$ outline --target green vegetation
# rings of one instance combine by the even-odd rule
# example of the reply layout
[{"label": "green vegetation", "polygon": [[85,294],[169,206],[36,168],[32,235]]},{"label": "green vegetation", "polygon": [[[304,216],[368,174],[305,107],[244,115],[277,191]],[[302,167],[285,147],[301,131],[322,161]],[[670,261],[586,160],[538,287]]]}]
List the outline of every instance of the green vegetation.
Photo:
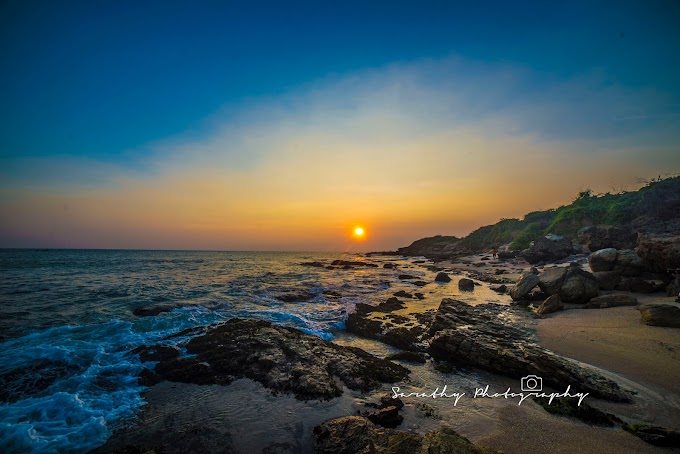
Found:
[{"label": "green vegetation", "polygon": [[653,180],[638,191],[617,193],[594,194],[588,189],[581,191],[571,204],[554,209],[529,213],[522,219],[504,219],[495,224],[479,228],[458,242],[458,246],[474,251],[479,251],[489,249],[496,245],[511,243],[511,249],[520,250],[529,246],[530,242],[542,235],[552,233],[576,238],[581,228],[592,225],[627,225],[634,223],[639,227],[677,218],[680,208],[680,176]]}]

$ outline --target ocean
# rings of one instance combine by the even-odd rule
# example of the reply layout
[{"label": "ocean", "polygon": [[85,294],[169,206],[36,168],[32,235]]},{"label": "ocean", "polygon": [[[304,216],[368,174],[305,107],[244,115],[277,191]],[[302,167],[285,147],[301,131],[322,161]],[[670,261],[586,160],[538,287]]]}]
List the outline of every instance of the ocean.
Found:
[{"label": "ocean", "polygon": [[[187,340],[181,337],[165,338],[188,328],[218,323],[234,317],[255,318],[293,327],[328,340],[342,332],[347,314],[358,302],[375,303],[389,297],[401,271],[383,268],[382,261],[401,261],[406,266],[412,259],[321,253],[84,250],[1,250],[0,258],[0,452],[63,452],[84,453],[103,444],[114,430],[133,421],[145,403],[137,377],[142,368],[138,355],[132,352],[136,347],[158,343],[177,344]],[[338,269],[301,265],[312,261],[327,264],[337,259],[371,261],[379,266]],[[132,313],[138,307],[164,303],[176,309],[153,316],[139,317]],[[415,268],[408,273],[424,276],[428,271]]]}]

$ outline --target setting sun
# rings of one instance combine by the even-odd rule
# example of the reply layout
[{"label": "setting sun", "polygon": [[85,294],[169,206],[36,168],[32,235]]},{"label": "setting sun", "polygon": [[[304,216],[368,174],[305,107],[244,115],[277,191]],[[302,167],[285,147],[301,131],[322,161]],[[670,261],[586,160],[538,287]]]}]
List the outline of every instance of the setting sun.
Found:
[{"label": "setting sun", "polygon": [[357,237],[363,237],[365,233],[365,232],[364,228],[360,227],[356,227],[354,230],[354,235]]}]

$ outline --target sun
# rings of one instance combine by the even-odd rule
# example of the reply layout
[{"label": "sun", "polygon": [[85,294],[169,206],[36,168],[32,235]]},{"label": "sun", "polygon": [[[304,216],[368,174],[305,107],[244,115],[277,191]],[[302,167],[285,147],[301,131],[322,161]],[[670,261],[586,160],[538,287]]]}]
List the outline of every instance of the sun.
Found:
[{"label": "sun", "polygon": [[354,235],[355,236],[359,238],[363,237],[365,234],[365,229],[362,227],[359,226],[355,227],[353,231]]}]

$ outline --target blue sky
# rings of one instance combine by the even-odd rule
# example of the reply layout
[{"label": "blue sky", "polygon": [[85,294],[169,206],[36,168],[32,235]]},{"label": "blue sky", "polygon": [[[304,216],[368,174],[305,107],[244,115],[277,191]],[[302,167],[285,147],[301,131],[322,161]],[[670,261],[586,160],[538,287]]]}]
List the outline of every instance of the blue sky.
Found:
[{"label": "blue sky", "polygon": [[[358,223],[381,205],[386,210],[374,224],[403,225],[403,235],[373,246],[391,248],[416,236],[434,233],[463,234],[482,223],[565,202],[581,184],[600,190],[630,185],[633,180],[680,171],[680,3],[669,1],[640,2],[458,2],[248,2],[4,1],[0,6],[0,80],[2,104],[0,118],[0,214],[13,222],[0,233],[0,245],[58,245],[144,247],[159,220],[176,227],[158,247],[220,248],[226,240],[217,236],[198,244],[184,238],[195,228],[223,231],[226,217],[189,222],[170,217],[170,211],[194,212],[196,206],[222,212],[243,231],[294,215],[307,220],[321,238],[320,201],[306,197],[326,181],[338,180],[337,192],[349,192],[368,207],[353,216],[339,197],[337,211]],[[497,188],[478,191],[499,199],[484,213],[445,197],[439,201],[462,205],[448,217],[435,215],[435,204],[406,220],[386,200],[398,193],[415,201],[433,187],[445,194],[470,191],[492,175],[500,183],[508,171],[520,172],[519,163],[535,167],[534,185],[500,197]],[[468,173],[438,173],[438,166],[421,161],[429,152],[432,162],[465,163]],[[542,165],[573,170],[567,181],[542,180]],[[161,198],[168,204],[151,217],[147,207],[131,208],[130,193],[154,207]],[[130,230],[114,242],[104,220],[125,223]],[[279,247],[304,248],[291,231],[310,236],[303,227],[286,225],[292,239]],[[174,191],[199,181],[212,189],[209,204],[204,192]],[[401,180],[365,182],[387,167]],[[225,247],[253,248],[259,239],[245,238]],[[268,197],[278,197],[288,211],[267,208]],[[240,181],[243,191],[238,202],[228,181]],[[339,246],[328,238],[309,247],[319,249]],[[78,244],[84,228],[102,233]],[[251,182],[267,177],[272,187],[266,190]],[[352,167],[336,159],[338,154],[353,157]],[[509,163],[505,170],[494,166],[498,160]],[[289,171],[276,174],[274,163]],[[34,225],[52,226],[43,232]]]}]

